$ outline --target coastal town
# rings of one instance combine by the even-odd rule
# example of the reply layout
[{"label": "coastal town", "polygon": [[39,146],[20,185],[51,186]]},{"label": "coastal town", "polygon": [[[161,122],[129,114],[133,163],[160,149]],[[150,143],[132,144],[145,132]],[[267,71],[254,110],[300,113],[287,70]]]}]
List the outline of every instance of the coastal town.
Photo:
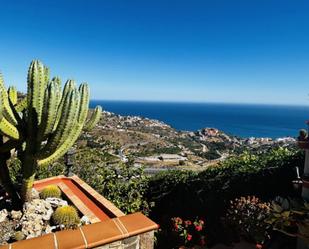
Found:
[{"label": "coastal town", "polygon": [[101,120],[95,129],[91,132],[83,134],[77,143],[77,147],[81,148],[85,147],[96,148],[100,148],[104,153],[108,155],[108,163],[126,162],[129,160],[133,161],[135,166],[139,167],[143,166],[147,170],[152,173],[167,169],[179,169],[202,170],[228,158],[246,151],[261,153],[275,147],[292,147],[296,146],[296,139],[292,137],[274,138],[259,138],[253,137],[247,138],[243,138],[227,134],[215,128],[204,128],[194,132],[190,131],[179,131],[161,121],[137,116],[122,116],[108,111],[104,111]]}]

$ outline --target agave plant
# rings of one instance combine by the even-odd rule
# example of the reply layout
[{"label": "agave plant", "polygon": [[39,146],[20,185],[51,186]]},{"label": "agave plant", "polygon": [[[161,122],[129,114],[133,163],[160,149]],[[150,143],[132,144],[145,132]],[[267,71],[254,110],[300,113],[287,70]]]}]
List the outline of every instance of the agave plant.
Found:
[{"label": "agave plant", "polygon": [[[78,89],[73,80],[68,80],[65,84],[62,92],[60,79],[56,77],[50,80],[49,75],[49,69],[40,62],[36,60],[30,63],[27,80],[27,96],[21,99],[18,99],[16,87],[5,88],[4,81],[0,74],[0,182],[15,202],[18,198],[23,202],[27,201],[31,199],[31,192],[37,168],[51,163],[63,156],[78,138],[83,129],[89,130],[93,128],[100,118],[102,110],[100,106],[96,107],[89,120],[87,120],[89,104],[89,89],[86,83],[80,85]],[[6,162],[14,151],[21,162],[22,178],[21,188],[16,192],[9,176],[9,171]]]},{"label": "agave plant", "polygon": [[285,199],[278,197],[272,203],[271,210],[271,214],[265,222],[272,225],[273,229],[278,231],[286,235],[294,237],[299,237],[305,242],[308,247],[309,243],[309,204],[305,202],[297,200],[291,200]]}]

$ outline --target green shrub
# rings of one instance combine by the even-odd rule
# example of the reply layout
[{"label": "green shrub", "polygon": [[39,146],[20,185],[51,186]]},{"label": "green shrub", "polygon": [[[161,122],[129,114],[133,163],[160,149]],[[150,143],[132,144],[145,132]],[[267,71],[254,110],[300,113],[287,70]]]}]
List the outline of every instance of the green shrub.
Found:
[{"label": "green shrub", "polygon": [[56,198],[60,198],[61,196],[61,191],[57,185],[48,185],[50,186],[46,186],[40,193],[40,198],[42,199],[51,198],[49,197]]},{"label": "green shrub", "polygon": [[8,161],[8,166],[10,174],[10,178],[11,178],[13,183],[15,184],[21,182],[22,180],[21,168],[21,164],[20,160],[16,157],[11,157]]},{"label": "green shrub", "polygon": [[291,183],[295,176],[295,166],[302,168],[304,161],[304,152],[297,150],[290,150],[279,148],[266,153],[258,154],[252,154],[247,152],[224,161],[215,167],[211,167],[199,173],[186,171],[173,171],[161,173],[149,179],[148,189],[145,195],[147,202],[154,202],[155,204],[151,211],[150,216],[155,221],[160,224],[162,229],[164,229],[164,224],[167,224],[170,218],[177,216],[183,217],[206,216],[207,222],[212,229],[209,232],[209,238],[220,241],[225,238],[216,234],[222,234],[222,227],[221,219],[225,214],[230,201],[240,196],[254,195],[264,200],[269,200],[277,196],[292,196],[297,194],[294,190]]},{"label": "green shrub", "polygon": [[53,214],[52,218],[55,224],[60,225],[64,225],[64,227],[65,229],[76,228],[80,221],[77,210],[72,206],[61,206],[63,207],[58,207]]},{"label": "green shrub", "polygon": [[64,175],[65,175],[66,171],[66,169],[65,165],[63,161],[63,158],[60,158],[62,159],[50,165],[41,167],[38,169],[36,177],[38,179],[43,179],[48,178],[53,176]]}]

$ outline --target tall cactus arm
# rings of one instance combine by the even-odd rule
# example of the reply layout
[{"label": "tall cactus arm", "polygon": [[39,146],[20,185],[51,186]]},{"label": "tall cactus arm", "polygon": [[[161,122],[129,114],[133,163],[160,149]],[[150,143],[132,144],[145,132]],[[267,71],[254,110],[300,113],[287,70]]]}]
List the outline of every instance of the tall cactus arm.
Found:
[{"label": "tall cactus arm", "polygon": [[56,76],[57,77],[53,77],[51,81],[56,83],[60,89],[61,87],[61,79],[60,78]]},{"label": "tall cactus arm", "polygon": [[6,119],[13,125],[17,125],[17,121],[13,113],[9,103],[9,100],[7,92],[6,92],[4,88],[0,89],[1,93],[1,104],[3,107],[3,114]]},{"label": "tall cactus arm", "polygon": [[71,138],[69,136],[70,131],[76,129],[78,118],[78,113],[80,106],[80,97],[79,92],[75,89],[72,96],[72,104],[70,116],[68,116],[68,121],[66,126],[64,127],[62,135],[57,145],[57,149],[63,143],[64,143],[67,138]]},{"label": "tall cactus arm", "polygon": [[11,124],[5,117],[3,117],[0,122],[0,133],[12,139],[17,140],[20,138],[19,133],[19,132],[16,127]]},{"label": "tall cactus arm", "polygon": [[11,102],[14,106],[17,104],[17,91],[15,87],[11,86],[12,87],[9,87],[8,91],[8,95]]},{"label": "tall cactus arm", "polygon": [[[77,90],[75,89],[72,93],[69,100],[70,101],[70,105],[68,114],[64,121],[65,121],[63,126],[61,128],[61,134],[60,136],[55,138],[55,140],[51,144],[50,149],[52,152],[56,150],[69,136],[70,135],[70,131],[76,129],[76,125],[77,121],[78,113],[80,102],[79,94]],[[59,126],[61,123],[60,121]]]},{"label": "tall cactus arm", "polygon": [[90,119],[87,121],[85,126],[84,126],[83,130],[88,131],[94,128],[94,127],[99,121],[101,117],[102,112],[102,108],[101,106],[97,106],[93,112]]},{"label": "tall cactus arm", "polygon": [[19,113],[20,113],[27,108],[27,97],[25,97],[17,103],[15,107],[15,110]]},{"label": "tall cactus arm", "polygon": [[[74,116],[76,115],[77,107],[75,102],[76,98],[76,91],[75,89],[71,89],[69,93],[65,96],[62,97],[65,99],[64,102],[62,114],[57,127],[55,131],[53,133],[51,137],[47,142],[46,146],[44,147],[42,151],[44,155],[45,155],[56,149],[63,135],[64,136],[68,136],[68,132],[67,131],[72,128],[74,120]],[[40,155],[42,154],[40,151]]]},{"label": "tall cactus arm", "polygon": [[17,124],[16,127],[17,129],[20,133],[21,136],[24,132],[26,127],[25,119],[24,121],[22,118],[22,113],[17,112],[16,109],[10,99],[9,100],[10,107],[13,113],[16,120],[17,120]]},{"label": "tall cactus arm", "polygon": [[16,125],[17,125],[17,120],[16,120],[12,111],[9,104],[9,99],[8,94],[5,88],[3,79],[1,75],[0,76],[0,99],[1,103],[0,103],[3,107],[3,114],[4,116],[11,124]]},{"label": "tall cactus arm", "polygon": [[53,83],[57,86],[58,96],[59,100],[61,100],[62,96],[61,87],[61,79],[58,77],[53,77],[51,81],[51,82],[55,82]]},{"label": "tall cactus arm", "polygon": [[65,154],[73,145],[79,136],[82,130],[82,128],[83,126],[79,124],[78,123],[76,129],[72,130],[69,135],[69,136],[65,141],[63,144],[61,144],[59,148],[53,153],[47,157],[40,160],[38,160],[38,166],[41,167],[50,164]]},{"label": "tall cactus arm", "polygon": [[4,116],[3,115],[3,110],[4,108],[2,102],[1,89],[0,90],[0,122],[2,120]]},{"label": "tall cactus arm", "polygon": [[79,90],[81,101],[80,109],[79,112],[78,123],[83,125],[87,117],[89,106],[89,88],[87,84],[85,83],[80,85]]},{"label": "tall cactus arm", "polygon": [[42,120],[41,124],[39,128],[39,132],[38,139],[42,141],[46,136],[52,132],[53,128],[56,118],[58,107],[60,94],[59,93],[60,91],[58,87],[57,83],[52,81],[47,88],[45,93],[43,110],[42,115]]},{"label": "tall cactus arm", "polygon": [[37,61],[33,61],[29,67],[27,83],[28,83],[27,95],[27,99],[29,118],[29,126],[34,127],[35,123],[40,124],[41,122],[42,112],[44,101],[45,90],[47,85],[46,80],[47,80],[47,76],[46,75],[47,71],[46,69],[41,62]]},{"label": "tall cactus arm", "polygon": [[71,90],[75,89],[75,82],[72,80],[68,80],[65,84],[61,98],[60,104],[59,104],[58,108],[58,112],[56,118],[56,120],[54,126],[53,131],[55,131],[61,118],[62,112],[64,109],[65,100],[70,91],[73,91]]},{"label": "tall cactus arm", "polygon": [[[19,133],[16,127],[12,124],[5,118],[4,111],[5,108],[3,102],[3,90],[0,86],[0,133],[3,135],[15,140],[19,139]],[[0,77],[0,82],[1,80],[1,75]],[[0,83],[1,85],[1,81]]]},{"label": "tall cactus arm", "polygon": [[44,66],[43,65],[44,71],[44,83],[46,87],[49,82],[50,78],[50,71],[48,67]]}]

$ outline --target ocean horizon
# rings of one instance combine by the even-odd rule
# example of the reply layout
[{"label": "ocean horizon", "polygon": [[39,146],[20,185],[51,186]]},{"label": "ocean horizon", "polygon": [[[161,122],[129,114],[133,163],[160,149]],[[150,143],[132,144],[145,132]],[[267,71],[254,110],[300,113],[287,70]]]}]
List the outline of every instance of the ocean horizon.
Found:
[{"label": "ocean horizon", "polygon": [[131,115],[160,120],[178,130],[191,131],[195,131],[207,127],[217,128],[228,134],[243,137],[269,137],[274,138],[290,136],[295,138],[298,134],[299,129],[306,128],[305,121],[309,119],[309,106],[293,105],[257,104],[212,103],[168,102],[143,101],[90,100],[90,108],[100,104],[104,110],[123,115]]}]

